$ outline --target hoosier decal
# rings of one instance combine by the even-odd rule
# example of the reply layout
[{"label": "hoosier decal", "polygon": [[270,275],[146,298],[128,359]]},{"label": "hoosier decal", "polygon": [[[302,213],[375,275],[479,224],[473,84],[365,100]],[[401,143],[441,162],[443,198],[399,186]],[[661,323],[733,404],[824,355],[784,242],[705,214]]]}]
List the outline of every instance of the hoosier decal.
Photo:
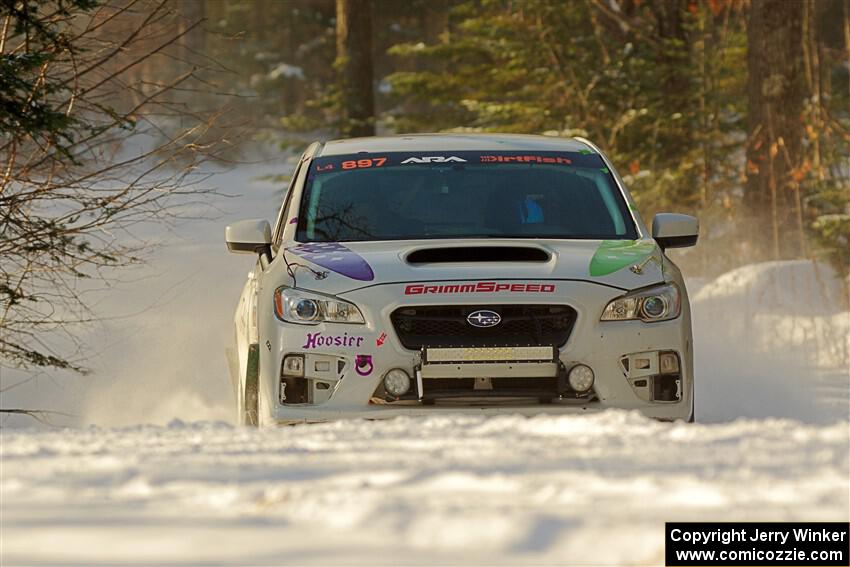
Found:
[{"label": "hoosier decal", "polygon": [[474,283],[454,284],[439,285],[415,284],[406,285],[405,295],[436,294],[481,293],[555,293],[555,284],[513,283],[481,282]]},{"label": "hoosier decal", "polygon": [[363,336],[349,336],[346,332],[342,335],[329,335],[325,336],[320,332],[315,333],[308,333],[306,339],[305,343],[301,348],[308,349],[313,349],[319,347],[352,347],[350,346],[360,347],[365,339]]}]

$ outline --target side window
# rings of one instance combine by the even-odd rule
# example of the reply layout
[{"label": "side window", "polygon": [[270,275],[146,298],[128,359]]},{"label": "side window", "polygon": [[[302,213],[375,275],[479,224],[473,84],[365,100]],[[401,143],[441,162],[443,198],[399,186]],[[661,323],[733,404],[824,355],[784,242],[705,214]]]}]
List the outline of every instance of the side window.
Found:
[{"label": "side window", "polygon": [[272,246],[275,251],[279,248],[286,224],[288,220],[285,216],[288,210],[296,184],[303,166],[306,162],[303,160],[299,162],[294,171],[281,209],[278,216],[272,241]]}]

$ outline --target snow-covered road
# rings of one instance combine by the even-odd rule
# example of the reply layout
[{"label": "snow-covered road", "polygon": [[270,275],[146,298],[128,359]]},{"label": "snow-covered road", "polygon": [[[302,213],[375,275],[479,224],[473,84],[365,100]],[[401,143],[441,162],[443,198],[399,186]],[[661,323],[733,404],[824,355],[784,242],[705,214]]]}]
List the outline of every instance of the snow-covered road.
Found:
[{"label": "snow-covered road", "polygon": [[580,417],[446,416],[378,422],[356,421],[257,431],[220,424],[182,424],[111,429],[2,431],[3,565],[76,563],[89,565],[206,564],[429,564],[471,562],[477,564],[662,564],[664,520],[844,520],[848,519],[848,424],[818,426],[787,420],[745,420],[713,425],[657,423],[631,413],[613,411]]}]

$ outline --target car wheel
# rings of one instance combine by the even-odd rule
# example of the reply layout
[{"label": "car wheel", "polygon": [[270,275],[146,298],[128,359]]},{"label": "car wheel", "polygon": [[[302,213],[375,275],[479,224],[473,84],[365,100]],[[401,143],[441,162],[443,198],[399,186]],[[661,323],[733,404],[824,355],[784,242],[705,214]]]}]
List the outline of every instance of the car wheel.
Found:
[{"label": "car wheel", "polygon": [[256,416],[256,423],[258,427],[268,427],[274,425],[276,421],[272,420],[271,410],[266,396],[259,394],[258,396],[258,400]]}]

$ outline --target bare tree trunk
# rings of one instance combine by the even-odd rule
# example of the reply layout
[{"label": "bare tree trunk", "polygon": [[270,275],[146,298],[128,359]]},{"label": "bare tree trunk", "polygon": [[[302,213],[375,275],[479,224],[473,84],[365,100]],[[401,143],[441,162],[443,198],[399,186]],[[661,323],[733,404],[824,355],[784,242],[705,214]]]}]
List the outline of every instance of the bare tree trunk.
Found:
[{"label": "bare tree trunk", "polygon": [[202,26],[195,25],[206,18],[206,8],[204,0],[179,0],[177,4],[178,11],[183,17],[178,27],[179,32],[185,32],[189,28],[188,32],[182,37],[180,42],[183,61],[192,61],[192,53],[201,53],[205,50],[206,44],[206,33]]},{"label": "bare tree trunk", "polygon": [[[688,31],[685,25],[684,15],[688,5],[687,0],[657,0],[650,5],[655,16],[657,24],[657,37],[660,42],[661,50],[661,60],[667,71],[664,79],[668,97],[672,99],[674,105],[679,106],[685,104],[690,90],[688,77],[677,71],[688,62]],[[682,108],[674,108],[673,111],[678,111]]]},{"label": "bare tree trunk", "polygon": [[447,0],[430,0],[424,7],[420,18],[426,44],[434,44],[439,43],[441,34],[447,31],[449,26],[449,12],[450,6]]},{"label": "bare tree trunk", "polygon": [[700,207],[704,210],[708,205],[708,198],[709,167],[710,157],[709,153],[708,132],[710,127],[707,109],[708,77],[706,46],[710,35],[706,32],[706,21],[707,17],[704,13],[700,13],[697,21],[698,40],[696,48],[696,58],[700,69],[699,106],[699,118],[701,126],[701,131],[699,136],[701,152],[700,175]]},{"label": "bare tree trunk", "polygon": [[784,238],[784,228],[796,224],[797,187],[791,174],[800,165],[804,127],[802,117],[805,89],[803,69],[802,44],[803,2],[782,0],[752,0],[747,28],[748,36],[748,114],[747,177],[745,200],[753,245],[762,247],[757,253],[765,253],[763,234],[768,233],[773,236],[771,254],[774,258],[791,257],[802,253],[798,239]]},{"label": "bare tree trunk", "polygon": [[340,94],[341,134],[345,136],[370,136],[375,134],[372,41],[372,0],[336,0],[336,27],[337,55],[336,66],[339,76]]},{"label": "bare tree trunk", "polygon": [[[843,7],[843,25],[845,44],[848,60],[850,60],[850,0],[844,0]],[[848,76],[848,94],[850,95],[850,74]],[[850,111],[850,106],[848,106],[848,111]],[[848,98],[850,101],[850,96]]]},{"label": "bare tree trunk", "polygon": [[824,130],[824,93],[828,92],[823,89],[821,68],[822,44],[820,34],[819,23],[824,3],[813,0],[806,0],[804,4],[804,10],[803,29],[804,33],[803,48],[807,85],[810,102],[810,112],[808,117],[814,135],[809,137],[811,144],[811,160],[813,168],[819,180],[824,181],[825,173],[821,135]]}]

